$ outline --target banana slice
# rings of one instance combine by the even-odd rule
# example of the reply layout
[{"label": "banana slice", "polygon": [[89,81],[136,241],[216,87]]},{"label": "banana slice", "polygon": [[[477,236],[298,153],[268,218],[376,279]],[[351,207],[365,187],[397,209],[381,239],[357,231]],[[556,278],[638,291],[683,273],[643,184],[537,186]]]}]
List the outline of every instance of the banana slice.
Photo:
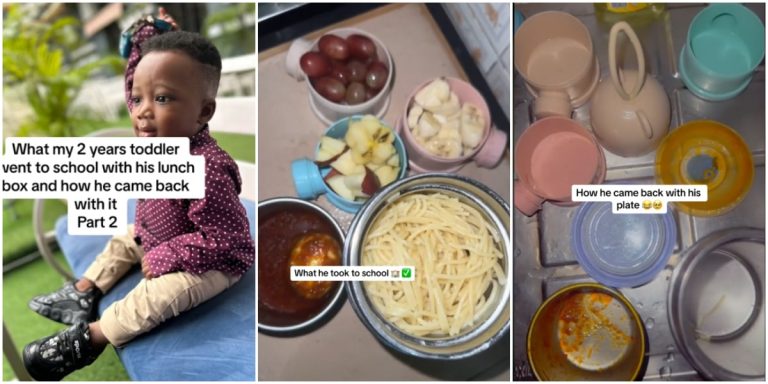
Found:
[{"label": "banana slice", "polygon": [[417,126],[419,119],[424,111],[422,107],[415,103],[411,108],[408,113],[407,121],[408,123],[408,127],[413,131]]},{"label": "banana slice", "polygon": [[477,106],[467,103],[461,108],[461,117],[460,132],[463,145],[470,149],[473,149],[479,145],[484,133],[485,121],[478,107]]},{"label": "banana slice", "polygon": [[425,140],[426,140],[437,134],[441,131],[441,125],[430,112],[424,112],[418,122],[418,128],[415,134]]},{"label": "banana slice", "polygon": [[461,110],[461,104],[457,94],[451,91],[447,100],[444,102],[434,107],[424,108],[436,114],[439,114],[447,116],[453,115]]},{"label": "banana slice", "polygon": [[449,100],[450,96],[450,88],[447,82],[441,78],[435,80],[427,85],[416,94],[414,98],[417,103],[426,109],[435,108],[437,107],[445,101]]},{"label": "banana slice", "polygon": [[424,144],[424,148],[434,155],[446,158],[456,158],[462,156],[463,148],[460,140],[452,138],[435,136]]}]

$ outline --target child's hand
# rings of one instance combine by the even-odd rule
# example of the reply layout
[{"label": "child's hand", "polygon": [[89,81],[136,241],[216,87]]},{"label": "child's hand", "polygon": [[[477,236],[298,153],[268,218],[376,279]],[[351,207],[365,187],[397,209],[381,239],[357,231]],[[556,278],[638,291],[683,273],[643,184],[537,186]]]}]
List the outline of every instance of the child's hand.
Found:
[{"label": "child's hand", "polygon": [[171,24],[173,30],[177,30],[179,29],[177,24],[171,15],[169,15],[163,7],[159,7],[159,13],[158,18],[163,20]]},{"label": "child's hand", "polygon": [[146,256],[142,259],[141,266],[142,272],[145,278],[149,280],[155,277],[152,273],[149,267]]}]

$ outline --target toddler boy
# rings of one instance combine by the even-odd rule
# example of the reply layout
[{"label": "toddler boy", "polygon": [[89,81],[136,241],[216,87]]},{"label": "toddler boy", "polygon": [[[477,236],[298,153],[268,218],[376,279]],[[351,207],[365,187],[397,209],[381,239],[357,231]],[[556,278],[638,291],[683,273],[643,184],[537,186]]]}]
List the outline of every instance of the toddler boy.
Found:
[{"label": "toddler boy", "polygon": [[[180,31],[170,31],[160,34],[162,29],[149,18],[135,28],[132,47],[126,71],[126,97],[135,135],[139,137],[189,137],[191,154],[205,156],[205,198],[197,200],[142,199],[137,202],[135,224],[130,226],[128,234],[114,237],[78,281],[69,283],[55,292],[33,298],[28,306],[43,316],[73,326],[54,335],[32,342],[24,348],[23,359],[28,372],[37,380],[59,380],[73,371],[91,364],[108,344],[122,346],[137,336],[217,295],[237,282],[253,265],[255,250],[245,211],[239,200],[241,181],[237,165],[210,135],[207,124],[216,110],[215,98],[221,71],[221,58],[215,46],[198,34]],[[140,264],[144,279],[123,298],[111,304],[97,321],[98,300],[136,264]],[[159,17],[175,29],[175,22],[161,8]]]}]

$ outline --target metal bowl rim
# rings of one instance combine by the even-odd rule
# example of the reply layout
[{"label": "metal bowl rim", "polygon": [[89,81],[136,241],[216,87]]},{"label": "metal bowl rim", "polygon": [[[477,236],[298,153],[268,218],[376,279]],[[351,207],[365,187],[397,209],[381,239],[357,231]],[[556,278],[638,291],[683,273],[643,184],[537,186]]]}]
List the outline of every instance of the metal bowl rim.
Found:
[{"label": "metal bowl rim", "polygon": [[[288,326],[275,326],[258,322],[258,328],[271,333],[280,334],[293,334],[310,328],[323,321],[339,302],[343,296],[346,288],[346,282],[338,282],[340,283],[332,299],[328,301],[321,311],[312,317],[300,323]],[[313,203],[293,197],[277,197],[259,201],[257,209],[277,204],[296,204],[310,209],[318,213],[329,221],[340,236],[343,244],[346,240],[346,235],[344,231],[332,215],[321,207]]]},{"label": "metal bowl rim", "polygon": [[605,292],[620,300],[622,303],[630,312],[641,337],[641,353],[631,378],[625,380],[633,381],[638,378],[643,365],[646,349],[645,343],[646,335],[646,331],[639,314],[631,303],[620,291],[603,285],[598,283],[575,283],[561,288],[544,300],[544,301],[537,309],[530,323],[526,338],[526,347],[528,360],[532,371],[538,380],[549,380],[540,376],[533,358],[531,354],[532,347],[531,338],[534,325],[542,312],[548,306],[556,299],[574,290],[586,288],[593,290]]},{"label": "metal bowl rim", "polygon": [[[357,281],[347,284],[348,295],[354,311],[369,330],[382,342],[400,352],[413,356],[432,359],[453,360],[472,356],[485,350],[509,332],[509,318],[502,320],[505,313],[509,313],[511,292],[510,282],[511,276],[511,266],[508,230],[502,217],[495,213],[491,203],[499,204],[497,208],[509,213],[509,205],[494,191],[476,180],[457,175],[445,173],[427,173],[404,178],[391,184],[367,201],[363,207],[354,218],[349,230],[349,235],[346,242],[343,256],[345,265],[353,265],[352,246],[363,242],[362,236],[384,205],[410,192],[431,190],[442,192],[448,190],[453,193],[460,194],[472,201],[485,216],[489,216],[500,237],[502,249],[505,257],[507,280],[498,303],[487,320],[479,324],[487,324],[482,332],[475,329],[462,335],[451,344],[434,347],[436,348],[459,345],[471,341],[475,337],[490,329],[499,328],[495,333],[482,343],[468,350],[452,354],[430,353],[415,349],[384,331],[374,326],[372,318],[378,319],[381,324],[392,329],[397,329],[380,317],[371,306],[362,303],[367,300],[361,282]],[[432,340],[407,335],[400,331],[399,335],[407,336],[406,342],[423,345]],[[486,194],[490,202],[485,202],[479,195],[463,189],[464,185],[474,187]],[[359,256],[353,257],[359,264]],[[503,325],[498,326],[499,321],[503,321]]]},{"label": "metal bowl rim", "polygon": [[[683,331],[682,318],[679,314],[680,300],[682,296],[682,288],[686,283],[690,272],[700,257],[725,244],[742,241],[750,241],[765,244],[765,232],[761,229],[749,227],[734,228],[724,229],[711,233],[697,241],[682,254],[681,259],[671,275],[667,298],[667,316],[673,338],[679,350],[696,371],[713,380],[753,380],[763,378],[765,375],[743,375],[726,369],[717,364],[700,351],[696,344],[689,342]],[[713,361],[714,365],[707,364],[706,360]],[[707,358],[703,362],[701,357]]]}]

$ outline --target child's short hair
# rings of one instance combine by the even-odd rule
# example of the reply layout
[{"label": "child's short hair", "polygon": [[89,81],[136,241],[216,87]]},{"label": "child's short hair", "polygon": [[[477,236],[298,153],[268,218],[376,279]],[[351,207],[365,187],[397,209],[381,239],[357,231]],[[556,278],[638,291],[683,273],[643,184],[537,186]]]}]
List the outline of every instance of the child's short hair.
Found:
[{"label": "child's short hair", "polygon": [[220,54],[214,44],[200,34],[186,31],[171,31],[153,37],[146,41],[142,45],[142,57],[152,52],[156,52],[179,51],[187,55],[202,65],[203,70],[205,74],[205,79],[208,83],[209,96],[214,98],[218,89],[222,66]]}]

